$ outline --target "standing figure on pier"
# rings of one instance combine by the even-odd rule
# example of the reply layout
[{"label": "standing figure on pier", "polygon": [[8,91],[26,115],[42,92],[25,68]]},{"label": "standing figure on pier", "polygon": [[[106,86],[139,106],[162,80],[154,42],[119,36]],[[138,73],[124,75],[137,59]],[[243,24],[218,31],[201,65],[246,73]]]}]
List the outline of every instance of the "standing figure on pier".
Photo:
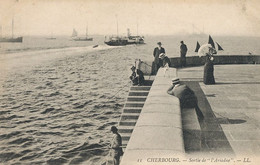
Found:
[{"label": "standing figure on pier", "polygon": [[206,54],[205,58],[204,73],[203,80],[204,84],[208,85],[212,84],[216,84],[215,83],[214,73],[213,54],[216,54],[216,50],[212,47],[208,47],[208,52]]},{"label": "standing figure on pier", "polygon": [[155,75],[160,67],[161,59],[159,58],[160,54],[165,53],[165,50],[162,46],[161,48],[162,43],[160,42],[156,43],[158,44],[158,47],[154,48],[154,52],[153,53],[154,59],[153,64],[152,71],[153,75],[154,73]]},{"label": "standing figure on pier", "polygon": [[180,41],[181,44],[180,49],[180,54],[181,60],[180,58],[181,63],[181,67],[185,67],[186,65],[186,54],[188,49],[186,45],[185,45],[183,41]]},{"label": "standing figure on pier", "polygon": [[122,140],[121,136],[118,132],[118,129],[114,126],[111,127],[111,131],[113,134],[113,138],[110,145],[110,153],[113,159],[113,165],[119,165],[120,158],[123,154],[122,145]]}]

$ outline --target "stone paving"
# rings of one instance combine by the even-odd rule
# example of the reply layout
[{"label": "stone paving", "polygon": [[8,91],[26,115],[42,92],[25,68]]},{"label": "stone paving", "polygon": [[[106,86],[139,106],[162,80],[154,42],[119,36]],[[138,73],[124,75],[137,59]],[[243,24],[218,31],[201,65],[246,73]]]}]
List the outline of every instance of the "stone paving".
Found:
[{"label": "stone paving", "polygon": [[[260,65],[214,65],[216,85],[205,85],[203,82],[203,66],[199,67],[191,67],[176,69],[172,68],[166,72],[162,70],[157,74],[153,85],[149,93],[124,154],[120,164],[128,165],[138,164],[142,165],[147,164],[217,164],[225,164],[244,165],[259,164],[260,146],[260,94],[259,90],[260,86]],[[199,123],[201,130],[201,149],[196,151],[190,151],[183,147],[183,143],[193,139],[184,139],[184,134],[180,132],[188,123],[181,123],[181,117],[179,107],[174,97],[167,95],[166,91],[171,82],[171,78],[175,76],[179,77],[182,83],[187,84],[195,93],[198,98],[198,104],[205,117],[205,121]],[[166,159],[171,162],[164,162]]]},{"label": "stone paving", "polygon": [[[189,84],[192,82],[197,82],[205,95],[203,96],[197,92],[195,86],[193,89],[199,98],[199,105],[206,117],[207,131],[216,131],[211,129],[215,129],[219,132],[223,131],[225,136],[220,140],[225,141],[227,148],[237,156],[243,156],[258,157],[260,154],[260,101],[260,65],[214,65],[215,70],[214,73],[216,84],[214,85],[205,85],[203,82],[203,67],[195,67],[178,69],[178,77],[183,81]],[[209,104],[207,109],[205,105],[205,100],[201,100],[204,96]],[[209,107],[213,113],[209,114]],[[212,143],[207,143],[207,138],[206,141],[207,145]],[[210,124],[214,125],[216,126],[210,126]]]}]

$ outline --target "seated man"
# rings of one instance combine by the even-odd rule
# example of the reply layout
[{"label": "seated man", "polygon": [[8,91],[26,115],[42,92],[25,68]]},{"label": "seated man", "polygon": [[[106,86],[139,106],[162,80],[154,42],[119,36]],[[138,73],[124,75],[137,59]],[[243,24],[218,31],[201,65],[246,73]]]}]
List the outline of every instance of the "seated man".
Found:
[{"label": "seated man", "polygon": [[204,115],[203,114],[199,108],[197,102],[197,98],[194,93],[189,87],[185,85],[181,85],[179,79],[180,78],[175,78],[173,79],[172,80],[172,84],[170,88],[167,91],[168,94],[173,95],[179,98],[181,106],[181,108],[195,108],[197,116],[200,121],[204,119]]},{"label": "seated man", "polygon": [[144,79],[143,72],[141,70],[137,69],[133,66],[131,67],[132,73],[130,77],[129,77],[132,82],[133,85],[137,85],[140,86],[144,84]]},{"label": "seated man", "polygon": [[159,57],[161,59],[160,62],[160,67],[170,67],[171,65],[170,60],[166,55],[165,53],[161,53]]}]

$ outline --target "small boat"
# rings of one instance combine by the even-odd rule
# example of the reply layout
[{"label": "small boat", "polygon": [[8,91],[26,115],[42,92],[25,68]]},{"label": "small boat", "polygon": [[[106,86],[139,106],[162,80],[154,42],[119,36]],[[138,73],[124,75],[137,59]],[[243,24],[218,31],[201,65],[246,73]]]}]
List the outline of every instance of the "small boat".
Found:
[{"label": "small boat", "polygon": [[51,33],[51,37],[48,37],[45,39],[50,40],[55,40],[57,38],[53,37],[53,33]]},{"label": "small boat", "polygon": [[224,50],[217,42],[216,43],[218,47],[218,49],[219,51]]},{"label": "small boat", "polygon": [[199,52],[198,51],[200,47],[200,45],[198,41],[197,40],[197,44],[196,47],[195,52]]},{"label": "small boat", "polygon": [[[208,45],[209,43],[212,47],[213,48],[215,49],[215,44],[211,36],[209,35]],[[197,40],[197,44],[196,47],[195,52],[198,52],[199,48],[201,47],[198,41]],[[216,43],[218,47],[218,51],[223,51],[224,50],[220,45],[220,44],[216,42]]]},{"label": "small boat", "polygon": [[[23,42],[23,37],[18,37],[14,38],[14,19],[12,19],[12,37],[10,38],[0,37],[0,42]],[[2,32],[2,28],[1,26],[1,30]]]},{"label": "small boat", "polygon": [[[202,56],[208,52],[208,48],[210,47],[214,48],[214,49],[216,52],[217,53],[215,46],[215,43],[210,35],[209,34],[209,39],[207,44],[204,44],[200,46],[199,42],[197,40],[197,44],[196,47],[195,52],[198,52],[198,55],[201,56]],[[223,51],[224,50],[220,45],[220,44],[216,42],[216,44],[218,48],[217,50],[219,51]]]},{"label": "small boat", "polygon": [[[209,34],[209,38],[208,43],[209,44],[215,49],[216,49],[215,46],[214,42],[211,36]],[[218,51],[220,51],[224,50],[217,42],[216,43],[218,47]]]},{"label": "small boat", "polygon": [[213,40],[211,36],[209,34],[209,38],[208,43],[209,44],[215,49],[215,45]]},{"label": "small boat", "polygon": [[45,39],[49,40],[55,40],[57,38],[53,37],[50,37]]}]

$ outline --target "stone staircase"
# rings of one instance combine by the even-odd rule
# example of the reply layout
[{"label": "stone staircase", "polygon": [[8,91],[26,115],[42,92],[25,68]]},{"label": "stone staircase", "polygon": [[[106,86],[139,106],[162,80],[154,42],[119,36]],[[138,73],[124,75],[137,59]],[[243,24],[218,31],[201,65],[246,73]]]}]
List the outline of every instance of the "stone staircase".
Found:
[{"label": "stone staircase", "polygon": [[145,102],[148,94],[151,87],[150,83],[149,85],[145,86],[133,86],[130,88],[128,96],[121,115],[121,119],[120,120],[118,129],[120,134],[122,137],[122,143],[123,149],[126,147],[128,142],[130,138],[136,123],[138,119]]}]

